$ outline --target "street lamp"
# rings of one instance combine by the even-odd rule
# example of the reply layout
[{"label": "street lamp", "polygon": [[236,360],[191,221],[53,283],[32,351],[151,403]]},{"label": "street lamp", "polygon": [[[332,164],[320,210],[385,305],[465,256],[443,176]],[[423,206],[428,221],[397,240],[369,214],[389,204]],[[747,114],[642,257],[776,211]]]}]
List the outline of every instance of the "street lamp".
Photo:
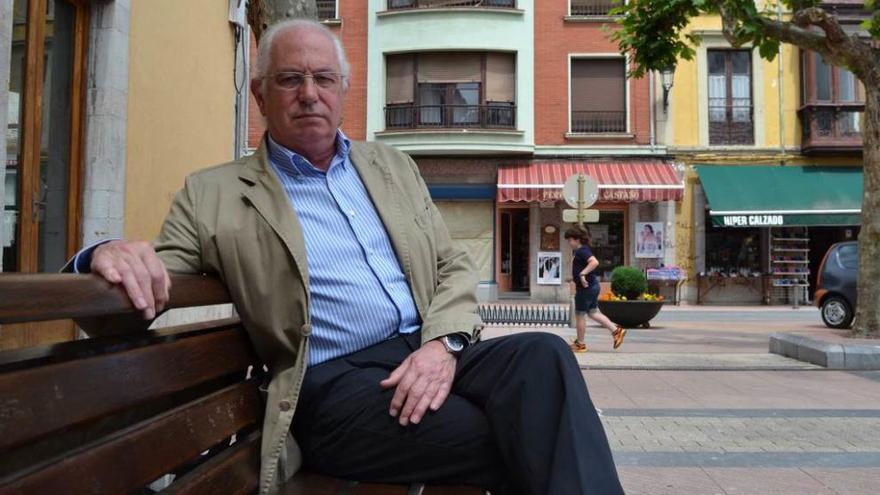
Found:
[{"label": "street lamp", "polygon": [[668,66],[661,71],[663,92],[663,104],[664,112],[666,112],[668,108],[668,96],[673,86],[674,80],[674,76],[675,66]]}]

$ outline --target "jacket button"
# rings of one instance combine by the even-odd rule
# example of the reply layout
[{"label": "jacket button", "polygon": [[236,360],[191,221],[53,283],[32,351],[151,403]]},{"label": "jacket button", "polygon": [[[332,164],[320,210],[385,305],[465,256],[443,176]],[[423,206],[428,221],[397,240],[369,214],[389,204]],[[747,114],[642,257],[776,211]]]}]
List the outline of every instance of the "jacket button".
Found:
[{"label": "jacket button", "polygon": [[279,403],[279,408],[282,412],[286,412],[290,410],[291,409],[291,405],[289,401],[285,400],[281,400]]},{"label": "jacket button", "polygon": [[310,324],[303,324],[301,328],[301,335],[304,337],[308,337],[311,333],[312,332],[312,328]]}]

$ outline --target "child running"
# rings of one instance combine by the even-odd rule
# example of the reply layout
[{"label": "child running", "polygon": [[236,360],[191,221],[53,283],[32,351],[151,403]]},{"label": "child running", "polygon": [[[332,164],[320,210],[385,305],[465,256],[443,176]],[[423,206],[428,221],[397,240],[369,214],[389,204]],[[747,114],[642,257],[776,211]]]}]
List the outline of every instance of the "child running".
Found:
[{"label": "child running", "polygon": [[565,232],[564,237],[573,251],[572,278],[576,286],[575,304],[577,337],[571,344],[572,352],[581,353],[588,351],[584,341],[586,329],[586,316],[608,329],[613,337],[613,348],[618,349],[623,343],[626,333],[626,329],[615,325],[604,315],[599,312],[598,301],[600,290],[599,280],[594,271],[600,264],[589,247],[590,239],[589,234],[581,228],[573,227]]}]

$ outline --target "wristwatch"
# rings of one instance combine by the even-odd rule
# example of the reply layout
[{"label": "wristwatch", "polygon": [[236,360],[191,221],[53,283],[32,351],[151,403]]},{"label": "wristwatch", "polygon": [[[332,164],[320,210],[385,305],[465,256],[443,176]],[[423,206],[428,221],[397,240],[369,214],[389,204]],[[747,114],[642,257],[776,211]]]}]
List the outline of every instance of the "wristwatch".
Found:
[{"label": "wristwatch", "polygon": [[469,345],[469,339],[464,334],[458,333],[454,333],[445,336],[439,339],[449,353],[458,358]]}]

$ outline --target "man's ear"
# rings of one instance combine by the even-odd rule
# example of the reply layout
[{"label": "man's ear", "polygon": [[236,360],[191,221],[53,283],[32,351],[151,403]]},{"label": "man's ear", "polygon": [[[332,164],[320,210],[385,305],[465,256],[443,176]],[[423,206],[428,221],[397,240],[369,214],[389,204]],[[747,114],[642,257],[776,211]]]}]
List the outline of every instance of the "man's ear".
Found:
[{"label": "man's ear", "polygon": [[263,89],[263,80],[259,78],[254,78],[250,80],[250,89],[260,109],[262,115],[265,116],[266,114],[264,107],[264,100],[262,91]]}]

